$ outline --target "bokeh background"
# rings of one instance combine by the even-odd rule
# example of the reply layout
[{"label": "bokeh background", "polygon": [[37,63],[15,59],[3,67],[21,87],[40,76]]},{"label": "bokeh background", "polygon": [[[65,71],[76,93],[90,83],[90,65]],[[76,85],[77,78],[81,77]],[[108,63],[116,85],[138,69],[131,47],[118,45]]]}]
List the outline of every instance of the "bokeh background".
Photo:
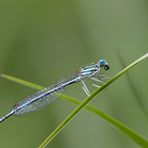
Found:
[{"label": "bokeh background", "polygon": [[[5,73],[45,86],[47,86],[76,71],[82,66],[92,63],[103,57],[110,63],[110,71],[100,71],[109,76],[113,76],[123,68],[123,61],[126,66],[142,55],[147,52],[148,46],[148,2],[145,0],[84,0],[59,1],[51,0],[0,0],[0,73]],[[108,114],[124,123],[128,126],[136,131],[144,137],[148,139],[148,96],[147,89],[148,85],[147,78],[148,72],[147,61],[144,61],[128,72],[129,78],[127,74],[111,85],[97,96],[91,103],[93,105]],[[20,148],[32,148],[38,146],[76,106],[59,98],[56,102],[39,111],[18,117],[12,117],[0,124],[0,147],[7,148],[11,147]],[[70,123],[47,147],[59,148],[99,148],[138,148],[138,146],[125,135],[95,115],[87,111],[83,110]],[[0,78],[0,117],[8,112],[14,104],[26,96],[35,91],[35,90],[28,88]],[[76,84],[66,89],[64,93],[81,100],[86,96],[80,86]]]}]

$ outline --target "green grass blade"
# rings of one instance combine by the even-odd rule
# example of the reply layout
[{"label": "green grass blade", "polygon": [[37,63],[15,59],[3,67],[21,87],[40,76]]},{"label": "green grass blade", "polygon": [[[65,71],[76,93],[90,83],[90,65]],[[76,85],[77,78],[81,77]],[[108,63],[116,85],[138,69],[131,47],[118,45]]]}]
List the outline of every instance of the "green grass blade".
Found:
[{"label": "green grass blade", "polygon": [[[134,131],[119,121],[108,115],[104,113],[98,109],[93,107],[94,106],[88,105],[84,107],[86,108],[85,109],[94,113],[98,116],[107,121],[108,121],[108,123],[115,127],[119,130],[121,131],[131,138],[131,140],[132,140],[141,145],[143,145],[140,143],[143,143],[144,146],[145,144],[146,146],[147,142],[144,138]],[[1,76],[6,79],[9,80],[13,81],[17,83],[31,88],[39,90],[43,88],[44,88],[44,87],[27,81],[19,79],[15,77],[9,75],[3,74]],[[79,105],[81,102],[76,99],[73,98],[64,94],[60,94],[60,97],[65,100],[77,105]],[[32,85],[29,85],[30,84]]]},{"label": "green grass blade", "polygon": [[[87,105],[88,106],[83,106],[82,108],[84,107],[88,110],[94,113],[99,116],[103,119],[107,121],[114,126],[123,132],[127,135],[138,144],[144,147],[144,146],[148,146],[148,141],[147,141],[142,137],[139,135],[134,131],[129,128],[128,127],[117,120],[109,116],[95,108],[93,106]],[[37,85],[33,83],[28,82],[14,77],[5,74],[1,74],[2,77],[15,82],[20,84],[36,89],[40,89],[44,87]],[[64,127],[63,123],[64,121],[65,125],[70,121],[66,120],[67,122],[64,120],[52,133],[40,146],[41,147],[45,147],[55,135],[59,134],[57,133],[62,129],[59,127]],[[146,54],[140,58],[127,67],[115,76],[117,76],[117,78],[115,79],[112,80],[114,81],[119,77],[122,75],[121,72],[125,73],[126,71],[141,61],[148,57],[148,54]],[[61,94],[63,95],[60,95],[62,98],[71,102],[78,105],[79,104],[81,105],[87,98],[82,102],[79,101],[71,97]],[[98,92],[99,89],[92,94],[94,94],[92,97],[94,96],[96,92]],[[75,109],[76,110],[79,106]],[[71,120],[73,118],[72,116]],[[81,108],[79,109],[81,110]],[[30,84],[32,85],[29,85]]]},{"label": "green grass blade", "polygon": [[[143,137],[133,130],[129,128],[124,124],[110,116],[104,113],[98,109],[93,107],[94,106],[88,105],[87,104],[84,108],[94,113],[103,119],[107,121],[109,122],[107,123],[109,123],[124,133],[131,139],[138,144],[142,146],[148,146],[148,141],[143,138]],[[75,99],[67,97],[68,96],[63,96],[64,99],[69,101],[75,104],[79,105],[81,102]],[[39,146],[42,147],[42,146],[43,145]]]},{"label": "green grass blade", "polygon": [[[142,96],[144,96],[141,91],[140,92],[138,87],[135,87],[138,85],[134,85],[137,83],[135,79],[133,83],[133,81],[131,76],[130,73],[127,73],[126,76],[127,82],[129,87],[133,93],[135,100],[136,102],[137,100],[137,103],[143,112],[143,113],[148,120],[147,111],[143,101],[142,100]],[[118,49],[117,52],[117,56],[122,67],[126,67],[125,61],[119,51]]]},{"label": "green grass blade", "polygon": [[17,83],[25,86],[28,87],[39,90],[40,89],[44,88],[43,87],[39,85],[26,81],[12,76],[6,74],[2,74],[0,75],[3,79],[4,78],[8,80],[10,80]]},{"label": "green grass blade", "polygon": [[[88,105],[86,105],[85,108],[86,110],[90,111],[100,117],[104,120],[108,121],[108,123],[115,127],[119,130],[126,134],[126,135],[130,137],[130,139],[141,145],[147,145],[147,141],[141,136],[133,130],[129,128],[124,124],[110,116],[104,113],[98,109],[93,107],[94,106]],[[17,78],[9,75],[3,74],[1,76],[6,79],[9,80],[13,81],[17,83],[31,88],[39,90],[45,87],[26,81],[21,79],[19,79]],[[65,100],[77,105],[79,105],[81,102],[76,99],[73,98],[64,94],[60,94],[60,97]],[[144,144],[141,144],[142,143]]]},{"label": "green grass blade", "polygon": [[[108,86],[121,76],[125,73],[130,69],[141,61],[147,58],[148,57],[148,53],[147,53],[141,57],[128,66],[117,74],[110,80],[104,84],[90,95],[90,96],[85,99],[70,113],[63,122],[61,122],[57,128],[47,137],[39,147],[41,148],[47,146],[48,143],[63,129],[77,114],[83,109],[86,104],[87,106],[87,103],[91,100],[100,92],[105,88]],[[148,142],[146,141],[145,143],[142,139],[142,142],[139,137],[136,142],[141,145],[144,146],[148,146]]]}]

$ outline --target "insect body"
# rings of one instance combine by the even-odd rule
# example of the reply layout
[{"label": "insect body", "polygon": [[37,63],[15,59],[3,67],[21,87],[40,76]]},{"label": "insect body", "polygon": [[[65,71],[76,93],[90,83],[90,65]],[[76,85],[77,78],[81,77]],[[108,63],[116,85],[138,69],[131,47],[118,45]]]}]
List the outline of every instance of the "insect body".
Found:
[{"label": "insect body", "polygon": [[[6,119],[14,114],[22,114],[34,111],[39,109],[54,101],[57,97],[57,93],[61,92],[66,87],[74,83],[76,83],[80,82],[83,89],[88,96],[90,95],[90,93],[84,81],[86,79],[91,79],[92,81],[96,81],[100,82],[101,81],[96,78],[99,74],[100,70],[102,67],[106,70],[110,69],[109,68],[109,66],[107,62],[103,59],[100,59],[97,64],[93,64],[88,66],[82,67],[81,68],[77,73],[70,76],[62,80],[57,83],[43,89],[36,92],[25,98],[14,106],[10,112],[1,118],[0,117],[0,122],[4,121]],[[93,86],[97,86],[97,87],[99,86],[95,85]]]}]

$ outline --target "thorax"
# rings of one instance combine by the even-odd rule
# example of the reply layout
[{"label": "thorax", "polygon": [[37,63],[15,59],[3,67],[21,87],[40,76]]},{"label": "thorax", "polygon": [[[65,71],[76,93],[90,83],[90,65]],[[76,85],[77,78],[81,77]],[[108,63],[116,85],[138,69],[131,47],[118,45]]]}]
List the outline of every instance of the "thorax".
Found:
[{"label": "thorax", "polygon": [[94,76],[98,74],[100,69],[96,64],[91,64],[93,65],[82,67],[81,68],[80,73],[82,77],[90,77]]}]

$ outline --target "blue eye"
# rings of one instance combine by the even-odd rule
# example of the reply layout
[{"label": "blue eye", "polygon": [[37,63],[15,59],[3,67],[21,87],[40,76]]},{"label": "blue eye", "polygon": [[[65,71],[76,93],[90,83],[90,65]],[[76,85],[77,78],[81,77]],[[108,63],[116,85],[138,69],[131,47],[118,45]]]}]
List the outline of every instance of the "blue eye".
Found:
[{"label": "blue eye", "polygon": [[105,70],[109,70],[110,67],[109,66],[107,62],[105,61],[107,60],[102,59],[100,60],[99,61],[97,65],[100,67],[104,67]]},{"label": "blue eye", "polygon": [[106,61],[103,59],[102,59],[99,61],[100,65],[101,66],[105,65]]}]

